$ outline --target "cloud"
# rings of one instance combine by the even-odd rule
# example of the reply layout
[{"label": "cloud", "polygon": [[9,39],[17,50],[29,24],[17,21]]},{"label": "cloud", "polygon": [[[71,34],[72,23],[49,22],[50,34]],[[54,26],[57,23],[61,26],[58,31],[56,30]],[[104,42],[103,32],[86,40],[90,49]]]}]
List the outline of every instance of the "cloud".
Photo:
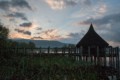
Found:
[{"label": "cloud", "polygon": [[10,6],[10,2],[8,1],[0,1],[0,9],[7,10],[8,10]]},{"label": "cloud", "polygon": [[100,14],[104,14],[107,10],[107,6],[104,4],[102,4],[98,9],[98,13]]},{"label": "cloud", "polygon": [[118,14],[113,14],[105,16],[101,18],[96,19],[92,18],[89,19],[81,22],[79,22],[76,24],[83,25],[87,25],[91,23],[91,22],[97,25],[102,25],[110,23],[119,23],[120,22],[120,18],[118,17],[120,17],[120,13],[116,13]]},{"label": "cloud", "polygon": [[47,29],[49,30],[45,30],[38,32],[35,33],[34,37],[30,38],[36,40],[42,40],[40,39],[45,40],[59,40],[63,38],[63,36],[59,35],[59,33],[57,29]]},{"label": "cloud", "polygon": [[23,23],[19,25],[22,27],[31,27],[32,25],[32,23],[30,22],[26,23]]},{"label": "cloud", "polygon": [[66,37],[63,38],[59,41],[67,43],[77,44],[81,39],[84,35],[85,33],[85,31],[80,31],[82,32],[78,32],[72,33],[72,32],[67,34]]},{"label": "cloud", "polygon": [[85,0],[81,0],[81,4],[84,3],[82,4],[86,4],[84,5],[80,5],[80,9],[72,14],[71,18],[79,18],[80,20],[80,18],[84,20],[87,19],[94,18],[95,19],[100,18],[105,16],[105,12],[106,14],[108,10],[107,4],[101,2],[100,0],[96,2],[95,1],[93,6],[92,3],[92,2],[93,1],[89,0],[90,1],[89,5],[82,2],[83,1]]},{"label": "cloud", "polygon": [[36,40],[38,40],[45,39],[39,36],[37,37],[33,37],[30,39]]},{"label": "cloud", "polygon": [[119,16],[120,18],[120,13],[115,13],[117,14],[113,14],[107,15],[101,18],[95,19],[94,18],[88,19],[84,21],[76,23],[79,25],[88,25],[89,24],[90,26],[91,22],[94,23],[95,28],[96,26],[96,31],[98,31],[99,35],[105,39],[106,41],[110,41],[114,43],[116,42],[119,43],[120,41],[119,35],[120,33],[120,26],[119,28],[120,24],[120,20]]},{"label": "cloud", "polygon": [[52,9],[56,10],[60,10],[64,8],[65,7],[64,4],[65,6],[64,0],[46,0],[46,2]]},{"label": "cloud", "polygon": [[18,33],[22,33],[26,35],[31,35],[31,33],[32,32],[23,30],[17,29],[14,30],[18,32]]},{"label": "cloud", "polygon": [[9,38],[16,39],[17,38],[30,39],[31,39],[31,35],[27,35],[22,33],[11,33],[9,36]]},{"label": "cloud", "polygon": [[[77,33],[69,33],[67,36],[69,37],[64,40],[67,40],[68,39],[71,43],[77,43],[80,39],[81,37],[82,39],[83,33],[79,33],[75,32]],[[77,42],[76,42],[76,41],[77,41]]]},{"label": "cloud", "polygon": [[120,42],[108,41],[108,43],[114,47],[118,47],[119,46],[120,48]]},{"label": "cloud", "polygon": [[72,37],[71,38],[80,36],[80,34],[78,33],[70,33],[66,36]]},{"label": "cloud", "polygon": [[91,0],[63,0],[67,6],[75,6],[79,4],[82,5],[89,6],[93,3],[92,2]]},{"label": "cloud", "polygon": [[[38,26],[40,25],[36,22],[25,22],[23,23],[18,25],[20,26],[16,27],[21,30],[28,31],[32,32],[34,34],[41,31],[42,30],[42,28]],[[41,29],[41,30],[37,30],[40,29]]]},{"label": "cloud", "polygon": [[[37,27],[38,29],[38,24],[34,22],[29,22],[27,23],[32,23],[32,25],[30,27],[29,25],[22,27],[20,26],[14,29],[14,32],[10,33],[10,38],[19,38],[30,39],[34,38],[35,39],[39,39],[37,38],[39,36],[35,35],[31,35],[35,33],[33,32],[36,32]],[[37,37],[33,37],[33,36],[37,36]],[[13,33],[14,33],[14,34],[13,35]],[[41,35],[41,37],[42,37],[42,36]]]},{"label": "cloud", "polygon": [[64,0],[64,1],[67,6],[73,6],[77,5],[78,1],[79,0]]},{"label": "cloud", "polygon": [[24,32],[23,33],[23,34],[30,35],[31,35],[31,32],[30,31],[26,31]]},{"label": "cloud", "polygon": [[24,9],[32,10],[31,6],[29,4],[26,0],[0,0],[0,10],[4,10],[3,11],[2,15],[1,13],[2,17],[4,17],[10,21],[13,22],[17,21],[15,20],[16,18],[19,19],[17,18],[24,20],[28,20],[25,14],[27,13],[19,12]]},{"label": "cloud", "polygon": [[38,27],[37,26],[36,30],[42,30],[42,28]]},{"label": "cloud", "polygon": [[13,7],[18,7],[31,9],[31,7],[27,1],[25,0],[12,0],[12,3],[11,3]]},{"label": "cloud", "polygon": [[80,0],[80,2],[84,5],[91,5],[92,3],[92,1],[90,0]]},{"label": "cloud", "polygon": [[26,8],[31,10],[32,8],[31,7],[26,0],[12,0],[6,1],[8,0],[4,0],[0,1],[0,9],[7,11],[11,9],[12,8],[16,7],[17,8]]},{"label": "cloud", "polygon": [[19,18],[23,20],[27,20],[27,19],[24,13],[16,12],[10,14],[7,14],[5,17],[11,18],[9,19]]},{"label": "cloud", "polygon": [[[26,31],[29,30],[31,32],[33,32],[33,34],[41,30],[37,30],[40,29],[39,24],[35,22],[25,22],[21,24],[20,23],[18,28]],[[41,29],[42,31],[42,28]]]},{"label": "cloud", "polygon": [[52,40],[58,40],[62,38],[61,34],[60,36],[59,33],[57,32],[60,32],[56,29],[49,29],[44,31],[43,31],[39,34],[41,38],[42,36],[43,39]]},{"label": "cloud", "polygon": [[54,10],[61,10],[69,6],[75,6],[79,4],[82,5],[80,4],[85,5],[91,5],[91,0],[45,0],[48,5]]}]

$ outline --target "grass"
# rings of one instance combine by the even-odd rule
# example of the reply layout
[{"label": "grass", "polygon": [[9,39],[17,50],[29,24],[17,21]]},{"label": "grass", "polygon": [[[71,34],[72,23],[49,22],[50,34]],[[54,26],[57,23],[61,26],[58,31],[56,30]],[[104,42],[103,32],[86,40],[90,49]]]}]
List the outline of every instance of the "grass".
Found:
[{"label": "grass", "polygon": [[8,59],[2,63],[1,62],[0,71],[0,80],[66,80],[64,79],[69,80],[97,80],[97,76],[96,73],[93,68],[91,63],[87,63],[82,61],[76,61],[69,57],[59,56],[40,56],[42,57],[38,56],[20,56],[16,55],[9,59]]}]

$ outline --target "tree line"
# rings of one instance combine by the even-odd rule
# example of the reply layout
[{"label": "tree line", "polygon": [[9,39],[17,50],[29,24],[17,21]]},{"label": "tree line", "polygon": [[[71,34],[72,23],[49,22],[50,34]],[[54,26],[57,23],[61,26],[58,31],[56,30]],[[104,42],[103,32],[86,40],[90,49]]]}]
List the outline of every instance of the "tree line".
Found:
[{"label": "tree line", "polygon": [[1,50],[3,48],[35,48],[35,44],[32,42],[27,43],[23,42],[19,42],[11,40],[7,37],[9,37],[9,29],[4,26],[4,25],[0,23],[0,46]]}]

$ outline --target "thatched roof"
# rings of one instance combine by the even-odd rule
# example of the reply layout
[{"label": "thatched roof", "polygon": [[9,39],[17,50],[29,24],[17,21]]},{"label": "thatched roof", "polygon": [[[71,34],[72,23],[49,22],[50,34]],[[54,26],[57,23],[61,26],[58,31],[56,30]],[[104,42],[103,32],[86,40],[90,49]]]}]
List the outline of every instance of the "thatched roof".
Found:
[{"label": "thatched roof", "polygon": [[98,35],[95,31],[92,24],[91,23],[89,30],[88,31],[85,35],[76,46],[76,47],[85,46],[94,46],[107,47],[109,44]]}]

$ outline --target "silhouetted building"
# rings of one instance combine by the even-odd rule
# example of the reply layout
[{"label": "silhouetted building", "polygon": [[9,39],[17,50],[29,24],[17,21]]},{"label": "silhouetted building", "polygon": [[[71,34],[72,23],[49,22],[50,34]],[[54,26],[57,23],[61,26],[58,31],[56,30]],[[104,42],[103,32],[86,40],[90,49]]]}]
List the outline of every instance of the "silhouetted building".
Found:
[{"label": "silhouetted building", "polygon": [[99,56],[103,54],[104,54],[105,50],[104,49],[106,46],[107,48],[109,44],[98,35],[95,31],[92,24],[91,23],[89,30],[88,31],[85,35],[78,43],[76,46],[78,48],[82,48],[82,50],[83,54],[87,54],[90,53],[90,55],[96,55],[98,51],[99,54],[100,52]]}]

